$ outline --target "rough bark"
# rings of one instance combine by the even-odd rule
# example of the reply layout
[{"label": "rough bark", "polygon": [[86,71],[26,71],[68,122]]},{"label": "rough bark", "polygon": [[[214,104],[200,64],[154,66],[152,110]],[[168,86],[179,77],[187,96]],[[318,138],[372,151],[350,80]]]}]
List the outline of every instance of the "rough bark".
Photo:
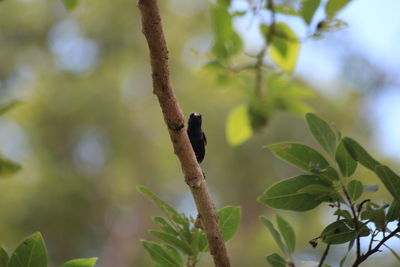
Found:
[{"label": "rough bark", "polygon": [[141,13],[142,23],[142,31],[146,38],[150,52],[153,86],[153,93],[157,96],[170,136],[175,152],[180,162],[185,181],[189,186],[196,204],[199,213],[201,217],[208,241],[210,250],[214,260],[215,266],[222,267],[230,266],[229,260],[224,242],[221,233],[217,215],[215,205],[210,195],[201,169],[196,159],[184,126],[184,116],[179,106],[169,78],[168,56],[168,52],[162,28],[160,15],[156,0],[139,0],[137,5]]}]

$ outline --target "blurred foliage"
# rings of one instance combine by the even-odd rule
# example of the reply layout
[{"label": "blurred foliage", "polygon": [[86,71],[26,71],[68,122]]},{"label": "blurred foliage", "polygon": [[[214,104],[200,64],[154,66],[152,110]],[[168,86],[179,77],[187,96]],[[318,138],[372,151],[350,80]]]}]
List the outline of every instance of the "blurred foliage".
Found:
[{"label": "blurred foliage", "polygon": [[[270,0],[262,1],[249,1],[247,7],[237,8],[234,1],[228,0],[217,0],[211,7],[211,13],[213,33],[213,44],[209,55],[212,59],[205,65],[208,70],[216,75],[216,86],[231,86],[235,83],[242,87],[241,91],[245,93],[247,104],[239,106],[232,110],[227,123],[226,132],[228,142],[233,146],[241,144],[251,138],[253,131],[258,131],[267,125],[276,110],[283,110],[303,115],[312,108],[302,99],[302,95],[312,95],[299,86],[299,82],[294,79],[283,77],[283,73],[291,74],[294,70],[301,50],[301,42],[311,38],[318,39],[322,38],[324,33],[342,29],[347,24],[335,17],[346,5],[348,1],[337,1],[331,0],[326,3],[321,1],[307,0],[301,1],[299,5]],[[258,26],[260,34],[264,40],[262,44],[257,48],[257,52],[252,54],[244,50],[243,43],[248,39],[255,39],[255,35],[245,34],[239,35],[235,30],[233,22],[236,17],[247,17],[252,18],[249,24]],[[287,24],[287,16],[282,19],[280,15],[300,17],[304,20],[304,26],[310,33],[300,38],[296,32]],[[320,7],[325,7],[325,18],[311,25],[314,20],[314,15]],[[254,72],[255,79],[249,78],[249,72]],[[232,72],[236,77],[232,78]],[[286,90],[293,88],[297,90]],[[275,95],[279,91],[279,96]]]},{"label": "blurred foliage", "polygon": [[[45,243],[41,234],[37,232],[26,238],[15,250],[8,258],[8,256],[4,249],[0,248],[2,254],[0,258],[0,267],[48,267],[47,251]],[[96,258],[89,258],[85,259],[79,259],[71,260],[59,266],[61,267],[93,267],[98,259]]]},{"label": "blurred foliage", "polygon": [[63,2],[67,10],[70,11],[74,10],[77,6],[79,2],[79,0],[63,0]]},{"label": "blurred foliage", "polygon": [[[1,156],[0,158],[0,178],[5,178],[13,176],[15,174],[21,169],[21,165]],[[15,101],[11,102],[0,106],[0,116],[9,111],[18,105],[21,102]]]},{"label": "blurred foliage", "polygon": [[[49,266],[57,266],[71,258],[99,256],[98,266],[150,266],[151,262],[138,240],[154,238],[147,232],[151,216],[158,212],[133,189],[138,184],[145,184],[180,212],[193,216],[197,215],[176,159],[157,103],[151,92],[151,79],[147,45],[141,33],[139,15],[134,1],[80,0],[74,10],[67,12],[62,0],[6,0],[0,2],[0,102],[6,104],[16,99],[25,103],[0,118],[0,152],[7,158],[24,166],[13,179],[0,179],[0,243],[8,254],[27,236],[39,230],[48,246]],[[202,164],[209,186],[219,208],[228,205],[241,206],[242,220],[237,234],[227,245],[234,266],[264,266],[265,262],[263,255],[273,253],[276,247],[257,218],[273,213],[254,199],[268,186],[282,178],[295,175],[297,171],[277,160],[262,147],[266,144],[295,140],[311,146],[315,145],[302,119],[286,109],[274,109],[274,116],[269,116],[270,109],[261,104],[265,101],[304,112],[316,110],[347,134],[367,145],[371,132],[362,113],[364,85],[383,85],[385,71],[369,64],[368,72],[380,75],[363,75],[365,59],[354,50],[343,55],[343,73],[338,79],[350,80],[355,92],[347,95],[346,86],[338,90],[342,97],[334,101],[324,98],[300,77],[290,77],[266,66],[263,84],[270,94],[275,94],[268,80],[276,76],[295,82],[294,86],[276,85],[276,97],[258,98],[253,89],[254,68],[250,67],[240,73],[225,70],[227,62],[215,62],[213,71],[196,68],[212,58],[207,49],[213,50],[213,20],[209,16],[214,6],[203,1],[160,1],[164,29],[170,52],[170,69],[175,90],[185,115],[195,111],[202,113],[208,141],[206,157]],[[313,259],[316,252],[306,242],[321,233],[328,217],[323,206],[302,215],[285,212],[283,217],[298,231],[296,237],[296,258]],[[232,147],[226,141],[225,127],[230,110],[242,105],[251,106],[254,111],[250,121],[252,138],[244,144]],[[298,14],[298,1],[277,1],[276,10],[283,14]],[[374,183],[374,175],[359,167],[356,172],[363,184]],[[234,51],[244,46],[236,39],[223,49]],[[380,189],[375,198],[388,202],[391,195]],[[294,92],[292,98],[280,98],[280,87]],[[342,251],[338,247],[327,259],[333,263]],[[235,52],[236,60],[228,63],[246,63],[245,56]],[[204,255],[197,266],[209,266],[211,259]],[[231,21],[227,27],[240,17],[228,12]],[[377,256],[379,263],[389,265],[385,258]],[[297,101],[300,91],[291,87],[302,87],[301,102]],[[333,51],[347,45],[334,43]],[[310,23],[317,31],[318,20]],[[317,34],[326,35],[323,27]],[[307,108],[294,104],[304,102]],[[330,85],[321,83],[321,89]],[[365,265],[377,263],[372,260]]]}]

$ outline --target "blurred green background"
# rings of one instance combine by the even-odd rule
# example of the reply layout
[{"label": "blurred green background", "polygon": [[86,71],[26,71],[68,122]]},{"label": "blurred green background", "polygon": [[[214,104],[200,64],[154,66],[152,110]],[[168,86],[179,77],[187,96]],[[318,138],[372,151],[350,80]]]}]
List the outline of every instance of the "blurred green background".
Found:
[{"label": "blurred green background", "polygon": [[[75,11],[67,13],[60,0],[5,0],[0,2],[0,103],[16,99],[26,102],[0,119],[0,152],[22,164],[24,169],[14,178],[0,180],[0,243],[10,251],[26,236],[39,230],[46,240],[52,266],[73,258],[99,256],[99,267],[150,266],[150,258],[140,246],[139,238],[152,239],[146,231],[153,226],[150,217],[161,213],[153,205],[136,192],[135,185],[146,185],[168,202],[187,214],[196,215],[192,198],[184,181],[156,100],[151,91],[151,77],[147,45],[141,33],[139,13],[133,0],[82,0]],[[211,39],[210,18],[207,1],[160,1],[164,29],[170,52],[170,69],[174,89],[185,115],[195,111],[202,113],[208,141],[207,154],[203,164],[210,190],[219,208],[229,204],[242,207],[242,220],[237,236],[227,244],[233,266],[267,266],[264,256],[278,250],[268,232],[259,222],[259,215],[272,216],[279,213],[262,205],[255,200],[268,186],[280,179],[298,174],[298,170],[276,159],[263,146],[274,142],[288,140],[302,142],[318,148],[308,132],[303,118],[285,112],[278,113],[268,121],[268,126],[243,145],[235,147],[228,146],[225,136],[226,117],[233,108],[246,101],[240,89],[233,86],[217,88],[212,74],[198,68],[206,61]],[[398,108],[383,114],[379,106],[371,105],[379,98],[385,107],[385,92],[398,92],[399,79],[392,75],[400,61],[388,62],[368,57],[373,48],[362,52],[356,44],[351,43],[351,30],[335,33],[321,41],[310,41],[305,45],[295,75],[316,90],[318,96],[308,102],[321,116],[332,122],[346,135],[353,136],[371,150],[372,154],[399,170],[398,158],[389,157],[379,140],[387,140],[378,127],[379,114],[393,115]],[[298,261],[319,260],[323,247],[311,248],[308,241],[318,236],[323,227],[332,219],[326,204],[306,214],[280,212],[295,228],[298,238]],[[365,265],[398,266],[386,252],[370,259]],[[371,172],[359,167],[358,176],[364,183],[378,183]],[[337,258],[344,253],[345,247],[335,246],[327,261],[335,266]],[[378,202],[391,200],[383,187],[376,195]],[[350,6],[344,17],[369,11]],[[336,60],[316,59],[313,53],[328,54]],[[212,266],[211,257],[204,256],[199,266]],[[355,1],[359,6],[367,8],[371,1]],[[383,1],[395,10],[396,1]]]}]

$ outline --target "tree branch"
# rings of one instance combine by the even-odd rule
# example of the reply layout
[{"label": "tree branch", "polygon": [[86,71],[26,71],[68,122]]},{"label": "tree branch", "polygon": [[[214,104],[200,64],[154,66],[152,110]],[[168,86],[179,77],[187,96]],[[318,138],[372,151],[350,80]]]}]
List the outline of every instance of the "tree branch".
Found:
[{"label": "tree branch", "polygon": [[318,265],[318,267],[322,267],[325,260],[328,254],[330,248],[330,244],[329,243],[326,247],[326,248],[322,256]]},{"label": "tree branch", "polygon": [[207,237],[211,255],[212,253],[215,265],[219,267],[228,267],[230,264],[226,248],[221,233],[215,205],[210,195],[201,169],[197,161],[184,126],[184,117],[177,101],[169,79],[168,52],[162,28],[160,15],[156,0],[139,0],[137,6],[141,12],[142,22],[142,31],[146,38],[150,52],[153,86],[153,93],[157,96],[173,145],[175,153],[180,161],[183,174],[185,178],[185,182],[189,185],[199,213],[201,217]]},{"label": "tree branch", "polygon": [[355,267],[359,266],[362,262],[363,262],[370,256],[375,253],[379,251],[380,247],[385,244],[385,242],[395,235],[400,232],[400,226],[398,226],[395,230],[385,237],[371,250],[357,258],[356,260],[352,266]]},{"label": "tree branch", "polygon": [[255,94],[258,96],[261,96],[262,90],[263,74],[262,67],[264,63],[264,59],[266,51],[270,44],[273,36],[275,34],[275,30],[276,18],[275,9],[273,0],[268,0],[267,3],[267,8],[271,10],[271,23],[270,28],[266,37],[266,42],[259,53],[258,54],[256,58],[257,60],[255,66],[255,82],[254,86],[255,90]]}]

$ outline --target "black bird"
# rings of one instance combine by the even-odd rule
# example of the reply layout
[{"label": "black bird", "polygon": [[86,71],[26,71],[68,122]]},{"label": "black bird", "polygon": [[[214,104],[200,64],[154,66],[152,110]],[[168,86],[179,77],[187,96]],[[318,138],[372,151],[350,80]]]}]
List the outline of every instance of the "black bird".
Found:
[{"label": "black bird", "polygon": [[201,114],[199,113],[193,112],[195,113],[191,113],[188,122],[188,127],[187,132],[198,162],[201,163],[204,158],[205,154],[205,147],[207,144],[206,136],[205,135],[201,128],[202,120]]}]

